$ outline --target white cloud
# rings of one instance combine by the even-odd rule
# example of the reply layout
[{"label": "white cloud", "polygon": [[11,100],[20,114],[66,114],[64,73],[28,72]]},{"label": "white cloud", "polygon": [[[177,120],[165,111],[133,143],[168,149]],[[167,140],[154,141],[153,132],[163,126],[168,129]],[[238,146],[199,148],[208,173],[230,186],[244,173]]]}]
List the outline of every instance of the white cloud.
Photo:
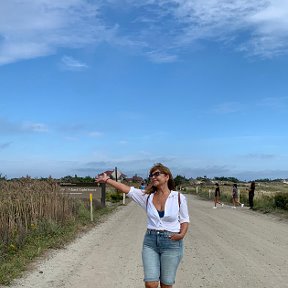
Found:
[{"label": "white cloud", "polygon": [[82,71],[88,68],[88,65],[77,60],[72,57],[67,56],[63,56],[61,60],[62,65],[63,69],[67,70],[76,71]]},{"label": "white cloud", "polygon": [[271,57],[288,52],[288,47],[287,41],[288,35],[288,1],[278,0],[270,1],[262,0],[258,1],[238,0],[234,1],[226,0],[214,0],[206,1],[196,0],[178,1],[173,1],[178,4],[175,15],[178,16],[179,21],[185,24],[184,30],[185,34],[179,36],[180,42],[185,43],[198,40],[207,39],[219,42],[227,43],[234,43],[236,50],[244,51],[249,54],[264,57]]},{"label": "white cloud", "polygon": [[[287,53],[288,49],[288,2],[284,0],[261,0],[257,1],[245,0],[156,0],[124,0],[120,1],[96,0],[92,2],[87,0],[62,0],[56,1],[46,0],[0,1],[0,65],[26,59],[49,55],[57,52],[61,48],[72,48],[93,47],[101,42],[127,47],[145,55],[153,62],[176,62],[182,52],[193,51],[195,45],[203,40],[213,41],[250,55],[264,57],[272,57]],[[70,59],[67,67],[80,69],[85,68],[85,64],[74,59]]]},{"label": "white cloud", "polygon": [[270,2],[270,5],[259,11],[250,17],[249,16],[249,21],[257,25],[258,29],[257,29],[259,33],[268,34],[272,34],[270,35],[276,34],[275,36],[279,35],[281,36],[284,32],[287,36],[288,28],[288,2],[281,0],[275,0]]},{"label": "white cloud", "polygon": [[264,57],[272,57],[283,54],[287,54],[288,46],[288,2],[281,0],[275,0],[270,2],[265,9],[259,11],[250,17],[248,19],[249,23],[255,28],[253,35],[246,45],[244,42],[243,48],[247,50],[252,54],[258,55]]},{"label": "white cloud", "polygon": [[153,51],[145,53],[152,62],[163,63],[167,63],[176,62],[178,60],[178,56],[176,55],[170,55],[165,52],[159,51]]},{"label": "white cloud", "polygon": [[[274,0],[270,1],[234,1],[230,6],[231,8],[230,13],[225,13],[227,6],[221,4],[227,1],[216,1],[219,9],[216,13],[220,16],[217,20],[221,24],[227,25],[223,31],[225,32],[231,29],[233,34],[245,29],[246,35],[243,39],[239,50],[243,50],[251,55],[255,55],[266,58],[277,56],[280,54],[286,54],[288,50],[288,2],[281,0]],[[232,17],[226,17],[230,15]]]},{"label": "white cloud", "polygon": [[[148,46],[166,48],[170,53],[174,50],[191,48],[196,43],[202,40],[208,40],[221,43],[227,47],[227,44],[237,51],[241,51],[253,56],[268,57],[272,57],[287,53],[288,49],[288,2],[285,0],[261,0],[257,1],[243,0],[209,0],[205,1],[201,0],[172,0],[168,1],[154,0],[148,0],[139,2],[140,1],[126,1],[132,3],[136,6],[148,7],[145,16],[136,18],[143,26],[141,32],[138,32],[139,36],[143,42],[147,41]],[[147,13],[153,11],[150,15]]]},{"label": "white cloud", "polygon": [[102,41],[105,37],[105,27],[97,20],[98,12],[98,5],[95,4],[91,5],[88,1],[80,0],[65,1],[31,0],[22,1],[14,0],[0,2],[0,64],[4,64],[14,62],[18,60],[44,56],[54,53],[59,47],[69,48],[82,47],[88,44],[95,43]]}]

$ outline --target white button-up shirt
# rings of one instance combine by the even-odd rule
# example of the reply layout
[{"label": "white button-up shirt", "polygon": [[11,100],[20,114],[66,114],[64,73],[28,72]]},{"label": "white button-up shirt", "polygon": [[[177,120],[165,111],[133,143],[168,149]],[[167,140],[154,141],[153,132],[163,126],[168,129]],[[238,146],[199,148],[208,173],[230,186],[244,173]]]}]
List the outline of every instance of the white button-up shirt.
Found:
[{"label": "white button-up shirt", "polygon": [[180,232],[180,224],[186,222],[190,223],[187,204],[186,197],[180,193],[180,206],[179,208],[178,195],[179,192],[175,191],[171,191],[165,203],[165,210],[164,217],[160,218],[158,212],[153,203],[153,199],[154,195],[153,192],[151,195],[145,194],[143,190],[138,189],[131,187],[129,192],[127,195],[144,209],[146,210],[147,218],[147,228],[150,229],[161,230],[165,230],[176,233]]}]

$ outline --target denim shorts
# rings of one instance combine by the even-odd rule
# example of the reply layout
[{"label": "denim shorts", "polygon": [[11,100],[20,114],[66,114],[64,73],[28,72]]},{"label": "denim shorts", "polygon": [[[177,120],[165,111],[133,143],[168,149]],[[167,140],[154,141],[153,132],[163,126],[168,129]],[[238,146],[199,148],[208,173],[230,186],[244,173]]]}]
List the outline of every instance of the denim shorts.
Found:
[{"label": "denim shorts", "polygon": [[144,270],[144,281],[147,282],[159,281],[165,285],[173,285],[175,282],[176,272],[179,264],[183,256],[183,240],[177,240],[179,241],[172,240],[168,237],[176,233],[165,231],[159,231],[147,229],[144,239],[143,244],[142,254],[142,258]]}]

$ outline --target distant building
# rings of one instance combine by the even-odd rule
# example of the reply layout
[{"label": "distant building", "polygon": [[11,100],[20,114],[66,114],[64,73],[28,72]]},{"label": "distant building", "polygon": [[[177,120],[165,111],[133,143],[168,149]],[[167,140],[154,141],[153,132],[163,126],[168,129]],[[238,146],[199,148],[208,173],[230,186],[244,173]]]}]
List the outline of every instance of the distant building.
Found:
[{"label": "distant building", "polygon": [[129,183],[139,183],[139,184],[143,182],[145,182],[145,180],[140,176],[134,175],[133,177],[125,178],[125,180]]}]

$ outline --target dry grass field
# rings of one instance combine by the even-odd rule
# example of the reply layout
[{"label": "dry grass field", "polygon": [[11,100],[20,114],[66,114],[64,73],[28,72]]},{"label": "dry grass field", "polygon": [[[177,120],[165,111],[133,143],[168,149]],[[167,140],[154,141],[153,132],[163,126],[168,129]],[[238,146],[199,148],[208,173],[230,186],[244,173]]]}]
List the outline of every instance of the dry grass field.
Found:
[{"label": "dry grass field", "polygon": [[[254,208],[257,210],[265,212],[265,213],[274,212],[277,210],[282,213],[283,212],[288,211],[288,184],[281,182],[256,182],[256,185],[254,201]],[[190,193],[198,195],[205,199],[209,199],[213,200],[214,196],[215,185],[211,183],[210,184],[206,184],[190,186],[187,186],[183,189],[188,193]],[[221,194],[221,200],[225,202],[226,204],[230,204],[232,200],[232,187],[233,183],[225,182],[218,182],[220,186]],[[237,183],[240,197],[240,201],[246,205],[248,205],[248,195],[249,183]]]},{"label": "dry grass field", "polygon": [[[37,180],[26,177],[11,181],[1,180],[0,183],[0,284],[7,283],[25,267],[26,263],[43,252],[46,248],[59,246],[73,236],[81,226],[86,226],[90,222],[89,196],[91,191],[89,189],[74,191],[60,187],[57,182],[52,179],[44,180]],[[98,187],[93,193],[93,205],[94,211],[101,206],[99,194],[100,189]]]}]

